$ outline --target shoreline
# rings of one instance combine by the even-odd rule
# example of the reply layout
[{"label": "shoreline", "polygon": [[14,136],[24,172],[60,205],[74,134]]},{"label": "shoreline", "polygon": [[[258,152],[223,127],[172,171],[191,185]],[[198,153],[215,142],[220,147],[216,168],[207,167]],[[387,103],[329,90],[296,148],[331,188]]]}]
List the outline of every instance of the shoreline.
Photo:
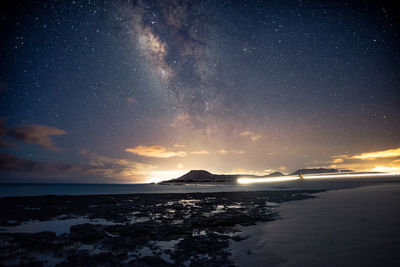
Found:
[{"label": "shoreline", "polygon": [[292,202],[285,202],[276,210],[279,215],[278,220],[247,227],[238,227],[242,231],[241,235],[250,236],[240,244],[231,243],[232,259],[237,266],[260,266],[264,264],[271,266],[296,266],[300,263],[305,266],[395,266],[400,264],[400,257],[397,252],[400,248],[400,209],[400,184],[377,184],[348,189],[332,190],[315,194],[316,198]]},{"label": "shoreline", "polygon": [[[298,212],[303,217],[306,212],[317,213],[309,203],[322,203],[329,196],[344,192],[350,195],[360,190],[379,187],[398,188],[400,193],[400,183],[396,181],[383,181],[379,183],[352,183],[342,184],[338,189],[338,184],[324,181],[325,189],[312,190],[284,188],[254,191],[163,193],[148,193],[66,196],[55,195],[0,198],[0,265],[27,264],[58,266],[76,266],[83,262],[90,265],[105,264],[116,266],[125,266],[126,264],[176,266],[182,266],[191,263],[197,265],[234,265],[243,266],[260,264],[266,262],[274,266],[291,266],[282,254],[276,255],[275,246],[254,248],[255,244],[266,244],[273,234],[279,233],[279,226],[285,224],[288,215]],[[294,234],[282,232],[284,238]],[[302,239],[291,241],[302,245]],[[263,231],[272,227],[277,227],[267,233]],[[311,182],[319,188],[320,183]],[[291,211],[285,208],[293,206]],[[269,256],[260,258],[260,254]],[[306,263],[308,259],[299,259]],[[345,224],[351,222],[345,219]],[[337,205],[334,210],[341,207]]]},{"label": "shoreline", "polygon": [[[312,193],[321,192],[321,190],[287,190],[277,191],[198,193],[151,194],[72,196],[18,197],[0,199],[0,229],[0,264],[5,265],[19,264],[56,265],[49,262],[57,263],[61,266],[77,266],[83,262],[89,265],[97,264],[119,266],[126,264],[149,265],[160,265],[167,266],[171,264],[181,266],[190,263],[196,265],[227,265],[232,264],[229,246],[231,240],[238,242],[244,239],[239,236],[237,227],[274,220],[276,215],[276,203],[311,198]],[[11,230],[16,227],[23,227],[24,233]]]}]

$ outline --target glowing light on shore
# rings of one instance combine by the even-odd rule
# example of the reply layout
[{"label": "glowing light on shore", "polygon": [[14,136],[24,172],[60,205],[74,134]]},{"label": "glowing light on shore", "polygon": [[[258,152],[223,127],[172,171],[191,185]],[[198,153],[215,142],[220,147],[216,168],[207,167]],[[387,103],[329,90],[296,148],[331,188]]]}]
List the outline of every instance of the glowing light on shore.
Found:
[{"label": "glowing light on shore", "polygon": [[375,167],[371,169],[371,171],[382,172],[399,172],[400,170],[400,166],[375,166]]},{"label": "glowing light on shore", "polygon": [[398,173],[375,173],[377,174],[371,173],[347,173],[341,174],[321,175],[310,175],[304,176],[304,179],[315,179],[342,178],[360,178],[365,177],[370,178],[379,177],[383,177],[400,176],[400,172],[396,172]]},{"label": "glowing light on shore", "polygon": [[298,180],[300,179],[299,176],[286,176],[286,177],[268,178],[245,178],[247,177],[239,178],[238,177],[237,182],[241,184],[258,183],[265,183],[276,182],[289,181]]},{"label": "glowing light on shore", "polygon": [[[331,174],[309,175],[304,175],[302,179],[333,179],[337,178],[341,179],[346,178],[366,178],[385,177],[389,177],[400,176],[400,172],[393,172],[391,173],[347,173]],[[245,177],[237,179],[238,184],[264,183],[282,182],[286,181],[301,180],[299,176],[284,176],[286,177],[270,178],[255,178]]]}]

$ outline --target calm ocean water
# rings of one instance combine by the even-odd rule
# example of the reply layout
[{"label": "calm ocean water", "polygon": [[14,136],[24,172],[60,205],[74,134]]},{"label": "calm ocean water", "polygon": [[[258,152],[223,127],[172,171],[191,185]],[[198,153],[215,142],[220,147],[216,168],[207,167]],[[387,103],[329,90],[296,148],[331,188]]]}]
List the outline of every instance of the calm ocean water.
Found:
[{"label": "calm ocean water", "polygon": [[38,183],[4,183],[0,185],[0,197],[15,196],[29,196],[52,195],[85,195],[108,194],[121,194],[144,193],[176,193],[199,192],[211,192],[232,191],[257,190],[257,187],[251,186],[245,186],[232,184],[228,185],[178,185],[141,184],[72,184]]},{"label": "calm ocean water", "polygon": [[123,194],[146,193],[177,193],[200,192],[221,192],[244,191],[276,190],[299,189],[336,189],[351,188],[363,185],[367,185],[386,182],[400,183],[400,176],[395,178],[359,179],[331,179],[315,180],[291,181],[261,184],[251,184],[247,185],[235,184],[193,184],[171,185],[149,184],[67,184],[45,183],[0,183],[0,197],[15,196],[29,196],[52,195],[85,195],[108,194]]}]

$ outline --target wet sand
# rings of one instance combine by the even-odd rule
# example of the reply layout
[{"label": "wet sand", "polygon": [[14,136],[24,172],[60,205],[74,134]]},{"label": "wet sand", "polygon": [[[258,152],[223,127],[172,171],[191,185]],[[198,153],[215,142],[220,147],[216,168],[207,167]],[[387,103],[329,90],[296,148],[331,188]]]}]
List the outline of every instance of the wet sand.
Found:
[{"label": "wet sand", "polygon": [[350,189],[329,191],[315,194],[318,198],[282,203],[278,210],[280,219],[266,223],[261,223],[255,226],[241,227],[241,236],[250,236],[249,238],[240,242],[231,242],[232,260],[239,266],[400,266],[400,184],[383,184]]}]

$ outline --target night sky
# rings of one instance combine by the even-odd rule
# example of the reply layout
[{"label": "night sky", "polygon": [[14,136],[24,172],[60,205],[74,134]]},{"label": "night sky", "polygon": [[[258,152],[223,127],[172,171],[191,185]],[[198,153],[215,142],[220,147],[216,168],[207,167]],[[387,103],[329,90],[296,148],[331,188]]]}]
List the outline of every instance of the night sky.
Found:
[{"label": "night sky", "polygon": [[359,171],[400,171],[400,63],[399,8],[387,1],[160,1],[17,1],[2,1],[0,11],[1,38],[0,73],[0,181],[5,182],[109,182],[140,183],[178,177],[190,169],[203,169],[216,173],[236,173],[267,174],[277,170],[286,173],[305,167],[329,167]]}]

